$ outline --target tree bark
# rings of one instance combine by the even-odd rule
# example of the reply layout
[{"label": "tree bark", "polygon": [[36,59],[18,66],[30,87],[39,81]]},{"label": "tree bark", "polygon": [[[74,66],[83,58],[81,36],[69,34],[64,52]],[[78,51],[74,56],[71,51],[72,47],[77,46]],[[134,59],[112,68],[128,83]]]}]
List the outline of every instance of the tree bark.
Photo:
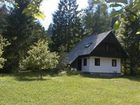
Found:
[{"label": "tree bark", "polygon": [[39,75],[40,73],[39,78],[41,81],[43,78],[43,74],[41,69]]}]

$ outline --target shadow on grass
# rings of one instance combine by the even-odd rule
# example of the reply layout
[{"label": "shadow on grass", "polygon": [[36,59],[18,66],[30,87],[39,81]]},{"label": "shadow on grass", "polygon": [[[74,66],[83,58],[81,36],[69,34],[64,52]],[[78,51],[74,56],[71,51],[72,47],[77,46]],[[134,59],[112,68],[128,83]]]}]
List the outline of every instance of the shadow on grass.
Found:
[{"label": "shadow on grass", "polygon": [[128,79],[132,81],[135,81],[140,82],[140,76],[125,76],[121,78],[123,78]]},{"label": "shadow on grass", "polygon": [[[28,72],[24,72],[26,73],[18,73],[13,76],[15,76],[15,80],[22,81],[45,81],[50,79],[46,78],[48,79],[44,78],[40,78],[38,74],[39,73]],[[43,74],[43,76],[44,76],[44,75]]]},{"label": "shadow on grass", "polygon": [[71,76],[80,75],[80,72],[78,71],[66,71],[66,73],[65,73],[67,76]]},{"label": "shadow on grass", "polygon": [[78,75],[82,77],[88,78],[92,78],[97,79],[95,78],[100,79],[116,79],[114,78],[118,79],[116,78],[128,79],[128,80],[140,82],[140,76],[120,76],[116,77],[112,76],[111,77],[103,76],[99,76],[87,73],[73,72],[63,72],[60,74],[52,72],[44,72],[43,75],[43,79],[41,79],[39,78],[39,74],[35,72],[26,72],[24,73],[19,73],[12,75],[14,74],[0,74],[0,77],[11,76],[13,77],[14,75],[15,80],[20,81],[43,81],[50,80],[50,78],[45,78],[48,77],[54,77],[66,75],[69,76],[73,76]]},{"label": "shadow on grass", "polygon": [[107,79],[120,78],[120,77],[107,76],[100,76],[91,74],[85,73],[80,73],[80,76],[84,77],[91,78],[103,79]]},{"label": "shadow on grass", "polygon": [[16,80],[21,81],[45,81],[50,79],[46,79],[42,78],[42,79],[35,77],[34,78],[28,77],[17,77],[16,75]]},{"label": "shadow on grass", "polygon": [[140,76],[123,76],[125,75],[117,76],[99,76],[90,74],[80,73],[80,76],[90,78],[104,79],[111,79],[120,78],[124,79],[122,78],[127,79],[132,81],[136,81],[140,82]]}]

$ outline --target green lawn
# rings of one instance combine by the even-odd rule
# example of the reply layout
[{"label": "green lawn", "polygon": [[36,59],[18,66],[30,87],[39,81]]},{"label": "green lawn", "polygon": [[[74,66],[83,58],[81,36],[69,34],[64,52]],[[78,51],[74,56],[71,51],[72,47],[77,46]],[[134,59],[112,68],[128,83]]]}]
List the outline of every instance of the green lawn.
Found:
[{"label": "green lawn", "polygon": [[8,76],[0,77],[0,105],[140,105],[140,78],[135,78],[129,77],[131,78],[126,78],[120,77],[122,78],[97,78],[85,77],[77,75],[78,76],[63,76],[49,77],[45,77],[46,80],[41,81],[39,80],[27,80],[29,79],[21,80],[17,79],[13,76]]}]

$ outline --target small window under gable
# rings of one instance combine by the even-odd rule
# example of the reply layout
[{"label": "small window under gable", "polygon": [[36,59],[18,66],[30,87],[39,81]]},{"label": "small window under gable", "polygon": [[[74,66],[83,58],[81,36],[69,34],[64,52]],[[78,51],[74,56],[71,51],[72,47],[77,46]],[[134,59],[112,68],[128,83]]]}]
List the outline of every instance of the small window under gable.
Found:
[{"label": "small window under gable", "polygon": [[87,58],[84,58],[83,61],[83,66],[87,66]]},{"label": "small window under gable", "polygon": [[116,59],[112,59],[112,67],[116,67],[117,65],[117,60]]},{"label": "small window under gable", "polygon": [[100,66],[100,58],[95,58],[95,66]]}]

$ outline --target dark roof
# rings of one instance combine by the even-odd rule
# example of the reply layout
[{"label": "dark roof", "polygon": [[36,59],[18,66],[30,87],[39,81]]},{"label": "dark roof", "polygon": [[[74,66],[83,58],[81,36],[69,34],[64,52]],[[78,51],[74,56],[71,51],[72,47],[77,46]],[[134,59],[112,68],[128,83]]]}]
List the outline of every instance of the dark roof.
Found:
[{"label": "dark roof", "polygon": [[97,35],[92,35],[83,39],[83,40],[76,45],[76,47],[74,47],[68,55],[68,64],[71,64],[77,57],[85,55],[89,55],[101,42],[113,31],[107,31],[109,32],[105,32]]}]

